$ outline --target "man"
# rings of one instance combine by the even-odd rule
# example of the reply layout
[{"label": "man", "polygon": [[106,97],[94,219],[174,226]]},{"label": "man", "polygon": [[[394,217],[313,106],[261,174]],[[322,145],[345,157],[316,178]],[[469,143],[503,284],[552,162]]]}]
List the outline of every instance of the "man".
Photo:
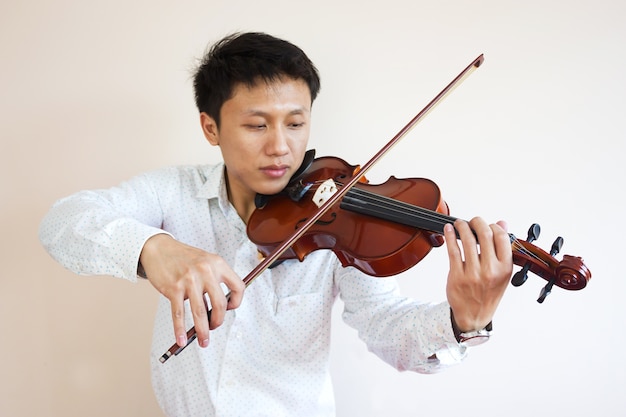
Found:
[{"label": "man", "polygon": [[[320,87],[318,72],[303,52],[291,43],[260,33],[230,35],[213,46],[196,71],[194,85],[202,130],[209,144],[220,147],[224,164],[168,168],[146,173],[108,190],[84,191],[57,202],[40,225],[40,239],[51,255],[66,267],[80,274],[105,274],[133,280],[144,275],[161,294],[155,325],[151,358],[155,393],[165,413],[172,416],[241,416],[245,415],[292,416],[329,416],[335,413],[328,367],[331,308],[338,295],[345,303],[343,319],[356,329],[370,350],[398,369],[432,373],[465,357],[464,334],[486,336],[481,331],[490,323],[512,271],[511,247],[504,223],[489,225],[479,218],[446,226],[444,232],[450,263],[447,284],[447,302],[425,305],[399,295],[395,280],[370,277],[350,267],[344,269],[331,251],[322,250],[311,253],[304,262],[288,261],[265,271],[244,291],[242,280],[260,261],[256,246],[246,236],[246,223],[254,209],[255,195],[279,193],[302,163],[309,139],[312,106]],[[194,324],[200,348],[192,346],[163,364],[158,359],[174,340],[182,347],[187,343],[186,331]],[[463,244],[456,242],[455,227]],[[208,321],[207,306],[212,310]]]}]

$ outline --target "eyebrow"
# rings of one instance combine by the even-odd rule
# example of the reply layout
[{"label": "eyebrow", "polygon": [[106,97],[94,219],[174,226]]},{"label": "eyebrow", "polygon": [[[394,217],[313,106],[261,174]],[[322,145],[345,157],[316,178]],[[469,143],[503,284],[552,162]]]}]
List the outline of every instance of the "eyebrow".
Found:
[{"label": "eyebrow", "polygon": [[[265,111],[253,109],[249,109],[251,110],[244,111],[242,114],[246,116],[260,116],[265,117],[269,116],[270,113],[269,113]],[[298,107],[288,112],[288,115],[298,115],[303,114],[310,113],[310,110],[306,108],[302,107]]]}]

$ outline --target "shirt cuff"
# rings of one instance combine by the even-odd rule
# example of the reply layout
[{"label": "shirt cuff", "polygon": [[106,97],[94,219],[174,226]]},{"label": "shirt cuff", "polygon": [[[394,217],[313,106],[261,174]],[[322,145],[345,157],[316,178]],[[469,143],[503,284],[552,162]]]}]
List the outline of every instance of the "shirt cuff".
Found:
[{"label": "shirt cuff", "polygon": [[428,313],[436,324],[437,337],[433,339],[434,344],[432,348],[435,353],[439,366],[444,367],[456,364],[462,361],[467,355],[467,347],[460,344],[457,341],[452,328],[449,303],[444,302],[434,306]]}]

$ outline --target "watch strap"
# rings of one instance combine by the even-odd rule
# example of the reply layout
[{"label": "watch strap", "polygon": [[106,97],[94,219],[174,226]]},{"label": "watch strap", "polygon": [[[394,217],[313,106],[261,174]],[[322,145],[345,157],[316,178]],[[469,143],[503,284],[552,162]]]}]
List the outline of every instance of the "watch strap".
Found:
[{"label": "watch strap", "polygon": [[489,338],[493,328],[491,320],[483,329],[467,332],[462,332],[458,327],[454,317],[452,309],[450,309],[450,314],[452,327],[454,335],[458,343],[468,346],[474,346],[486,342]]}]

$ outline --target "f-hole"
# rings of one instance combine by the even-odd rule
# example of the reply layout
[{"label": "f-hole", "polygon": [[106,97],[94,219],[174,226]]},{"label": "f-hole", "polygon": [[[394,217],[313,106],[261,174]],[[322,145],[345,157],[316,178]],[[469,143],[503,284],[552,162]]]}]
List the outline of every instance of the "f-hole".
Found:
[{"label": "f-hole", "polygon": [[[327,226],[331,224],[336,220],[337,214],[334,212],[330,213],[331,219],[332,220],[325,221],[320,219],[314,223],[320,225],[324,226]],[[301,218],[296,224],[294,228],[296,231],[299,227],[299,225],[306,222],[308,218]]]}]

